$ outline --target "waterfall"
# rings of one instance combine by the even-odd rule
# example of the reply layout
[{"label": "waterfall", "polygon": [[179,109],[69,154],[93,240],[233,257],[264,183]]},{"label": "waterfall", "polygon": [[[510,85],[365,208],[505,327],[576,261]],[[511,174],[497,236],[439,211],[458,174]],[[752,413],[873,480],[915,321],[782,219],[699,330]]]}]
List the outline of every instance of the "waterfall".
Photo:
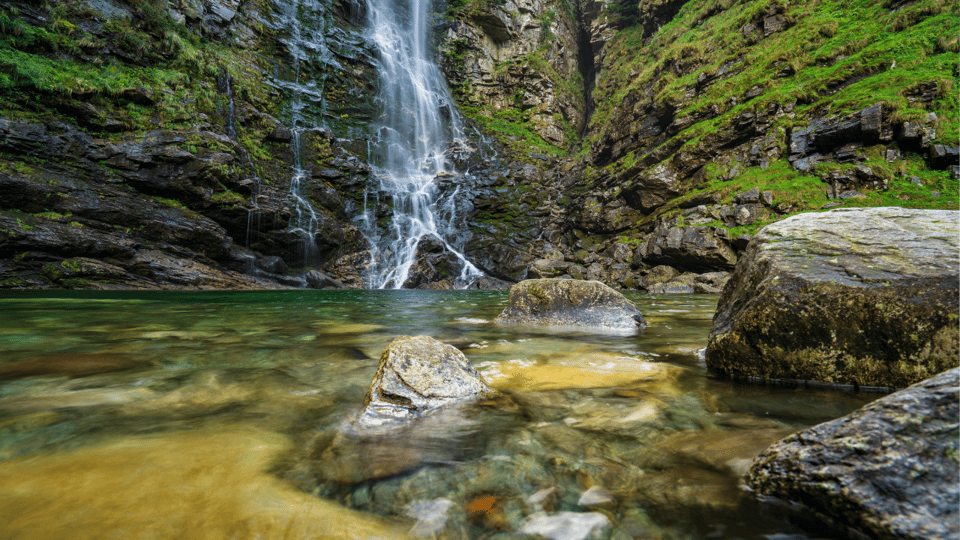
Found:
[{"label": "waterfall", "polygon": [[289,96],[287,108],[287,123],[291,131],[292,168],[290,184],[289,200],[291,216],[288,231],[297,238],[304,266],[311,264],[317,255],[316,237],[320,222],[317,212],[309,200],[307,194],[311,179],[302,162],[302,134],[309,130],[322,128],[326,104],[323,94],[326,74],[325,70],[307,70],[311,63],[335,69],[343,69],[327,46],[325,37],[329,23],[328,8],[318,0],[276,0],[274,4],[276,8],[277,22],[275,28],[283,29],[286,35],[281,41],[286,48],[290,61],[289,67],[292,72],[286,77],[274,77],[271,83]]},{"label": "waterfall", "polygon": [[[461,270],[458,280],[466,282],[483,274],[464,257],[453,239],[458,233],[454,201],[456,189],[441,199],[437,179],[450,177],[449,152],[452,144],[463,144],[465,139],[461,119],[439,68],[427,56],[427,39],[429,0],[370,0],[365,34],[378,52],[375,62],[380,76],[379,103],[382,113],[374,125],[375,135],[370,147],[375,172],[366,195],[361,227],[372,245],[372,259],[367,280],[372,288],[402,288],[407,281],[411,268],[417,261],[417,248],[424,240],[456,258]],[[382,233],[377,220],[377,207],[392,203],[390,221]]]}]

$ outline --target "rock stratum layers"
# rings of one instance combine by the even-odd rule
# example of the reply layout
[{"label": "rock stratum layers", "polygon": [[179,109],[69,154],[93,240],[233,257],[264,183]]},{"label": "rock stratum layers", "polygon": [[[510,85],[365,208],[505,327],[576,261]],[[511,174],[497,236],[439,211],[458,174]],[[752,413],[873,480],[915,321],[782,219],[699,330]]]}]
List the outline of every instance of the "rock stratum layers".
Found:
[{"label": "rock stratum layers", "polygon": [[956,366],[958,361],[960,244],[958,237],[958,212],[893,208],[837,210],[799,215],[767,226],[754,238],[721,296],[706,352],[707,367],[714,372],[731,378],[788,379],[810,380],[862,386],[905,387]]}]

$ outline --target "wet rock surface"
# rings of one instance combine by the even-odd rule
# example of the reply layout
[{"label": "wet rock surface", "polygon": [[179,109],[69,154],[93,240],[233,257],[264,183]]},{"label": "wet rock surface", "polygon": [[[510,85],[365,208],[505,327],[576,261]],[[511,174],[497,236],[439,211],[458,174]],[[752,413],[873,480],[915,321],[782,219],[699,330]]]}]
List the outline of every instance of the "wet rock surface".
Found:
[{"label": "wet rock surface", "polygon": [[646,321],[634,303],[626,299],[623,295],[596,281],[586,281],[551,279],[525,280],[511,287],[507,308],[493,321],[499,324],[531,325],[538,326],[565,326],[617,331],[634,331],[638,328],[646,326]]},{"label": "wet rock surface", "polygon": [[905,387],[958,364],[958,212],[879,208],[798,215],[766,227],[753,239],[721,297],[705,356],[708,368],[721,375],[734,378],[803,379],[866,386]]},{"label": "wet rock surface", "polygon": [[486,384],[464,355],[455,347],[437,341],[427,336],[403,336],[394,340],[381,355],[379,370],[367,394],[365,410],[355,425],[359,428],[388,426],[395,421],[409,420],[438,407],[453,403],[492,397],[496,395]]},{"label": "wet rock surface", "polygon": [[748,482],[758,493],[802,504],[857,530],[871,538],[924,539],[955,538],[959,533],[960,486],[956,483],[960,468],[957,457],[960,446],[960,369],[955,368],[877,401],[845,417],[805,430],[775,444],[761,454],[750,469]]},{"label": "wet rock surface", "polygon": [[368,479],[388,477],[430,462],[442,462],[451,458],[449,454],[454,451],[451,441],[467,433],[472,425],[468,405],[479,400],[496,398],[499,394],[488,386],[459,349],[425,336],[400,336],[388,346],[381,357],[379,369],[367,393],[364,409],[358,417],[345,423],[323,452],[319,467],[323,477],[341,483],[353,483]]}]

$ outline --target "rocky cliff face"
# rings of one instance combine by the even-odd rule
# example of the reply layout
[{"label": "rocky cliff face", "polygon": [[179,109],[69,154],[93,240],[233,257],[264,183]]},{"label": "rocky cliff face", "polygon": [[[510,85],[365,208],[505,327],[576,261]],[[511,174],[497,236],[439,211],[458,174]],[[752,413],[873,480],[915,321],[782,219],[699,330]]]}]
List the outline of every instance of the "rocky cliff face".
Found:
[{"label": "rocky cliff face", "polygon": [[[187,0],[166,3],[104,1],[0,2],[0,55],[3,117],[0,121],[0,230],[0,287],[129,288],[247,288],[303,286],[305,280],[289,268],[328,264],[364,249],[364,240],[352,223],[352,211],[369,171],[363,163],[363,134],[373,109],[368,97],[371,74],[361,42],[351,23],[351,4],[322,5],[309,1]],[[302,193],[316,211],[316,222],[307,235],[293,227],[299,209],[289,187],[299,165],[306,177]],[[294,24],[319,33],[307,55],[294,35]],[[296,95],[313,90],[306,113],[294,110]],[[290,130],[295,113],[301,118],[297,133]]]},{"label": "rocky cliff face", "polygon": [[442,25],[443,34],[440,42],[441,66],[450,78],[462,111],[491,131],[510,137],[503,140],[509,146],[534,143],[546,154],[573,145],[586,123],[587,107],[580,53],[582,35],[580,29],[581,9],[567,0],[508,0],[502,3],[469,2],[462,5],[452,3],[446,12],[451,19]]},{"label": "rocky cliff face", "polygon": [[[537,244],[528,244],[525,259],[531,277],[566,275],[576,278],[589,276],[617,287],[637,287],[654,267],[668,265],[680,272],[730,271],[752,235],[760,226],[803,211],[841,206],[957,207],[957,105],[953,93],[958,43],[950,35],[957,27],[956,10],[941,2],[857,2],[836,13],[814,3],[645,0],[634,4],[586,2],[574,6],[578,31],[577,71],[594,75],[571,104],[585,103],[589,116],[580,137],[567,137],[567,146],[546,165],[544,188],[557,187],[561,196],[542,200],[538,213],[552,218],[541,222]],[[484,71],[448,69],[453,84],[475,88]],[[489,77],[500,96],[527,92],[521,80]],[[457,51],[464,59],[488,53],[489,47],[466,40]],[[512,48],[536,45],[517,33],[503,41]],[[543,100],[561,104],[568,94],[548,91]],[[537,164],[539,151],[525,138],[527,157]],[[510,65],[517,74],[535,69],[535,65]],[[498,13],[501,8],[487,5],[471,9]],[[457,34],[449,30],[442,43],[454,43]],[[506,140],[517,137],[504,128],[497,135]],[[470,106],[479,100],[468,94],[463,101]]]},{"label": "rocky cliff face", "polygon": [[[957,7],[938,0],[878,3],[855,0],[834,11],[815,1],[653,0],[622,3],[588,0],[453,0],[436,8],[434,47],[474,138],[452,153],[458,173],[438,181],[470,231],[464,253],[490,276],[511,282],[534,276],[595,279],[617,288],[714,292],[760,226],[803,211],[840,206],[958,207]],[[162,287],[360,286],[370,255],[356,224],[368,189],[368,123],[377,114],[371,49],[358,30],[364,18],[362,2],[302,0],[35,0],[0,3],[0,206],[0,287]],[[425,244],[408,287],[449,287],[446,257]],[[371,212],[385,226],[392,213],[385,198]]]}]

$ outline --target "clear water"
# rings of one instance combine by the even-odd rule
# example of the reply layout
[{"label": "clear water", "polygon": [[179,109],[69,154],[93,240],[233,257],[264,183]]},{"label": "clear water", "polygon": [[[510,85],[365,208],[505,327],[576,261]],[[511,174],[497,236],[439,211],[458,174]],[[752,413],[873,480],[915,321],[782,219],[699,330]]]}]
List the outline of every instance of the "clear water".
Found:
[{"label": "clear water", "polygon": [[[376,134],[371,148],[372,164],[376,166],[362,219],[362,229],[372,245],[372,258],[367,280],[371,288],[402,288],[417,257],[417,248],[423,238],[438,243],[459,262],[459,279],[466,280],[482,274],[461,253],[461,236],[452,205],[444,209],[436,179],[451,172],[449,151],[452,142],[464,140],[462,123],[441,72],[428,56],[427,35],[430,0],[372,0],[368,5],[368,18],[365,34],[377,52],[376,66],[379,77],[378,99],[382,114],[374,126]],[[387,203],[391,208],[388,226],[382,227],[377,218],[377,206]],[[449,202],[457,194],[453,193],[444,198]]]},{"label": "clear water", "polygon": [[[506,303],[505,291],[338,291],[159,293],[6,292],[0,295],[0,538],[392,538],[433,531],[429,511],[441,508],[440,538],[520,537],[519,529],[539,512],[600,512],[611,522],[600,538],[828,538],[836,535],[797,516],[772,512],[740,488],[739,476],[759,450],[793,431],[849,413],[876,396],[738,385],[710,378],[696,352],[705,345],[717,297],[633,295],[651,326],[634,336],[611,336],[499,326],[490,323]],[[423,334],[456,344],[492,385],[510,397],[496,408],[477,411],[452,431],[442,426],[432,435],[403,442],[406,454],[430,456],[402,474],[351,486],[324,480],[322,453],[339,424],[360,409],[384,347],[397,336]],[[590,487],[609,491],[614,501],[595,507],[578,503]],[[365,454],[346,456],[347,462],[369,459]]]}]

